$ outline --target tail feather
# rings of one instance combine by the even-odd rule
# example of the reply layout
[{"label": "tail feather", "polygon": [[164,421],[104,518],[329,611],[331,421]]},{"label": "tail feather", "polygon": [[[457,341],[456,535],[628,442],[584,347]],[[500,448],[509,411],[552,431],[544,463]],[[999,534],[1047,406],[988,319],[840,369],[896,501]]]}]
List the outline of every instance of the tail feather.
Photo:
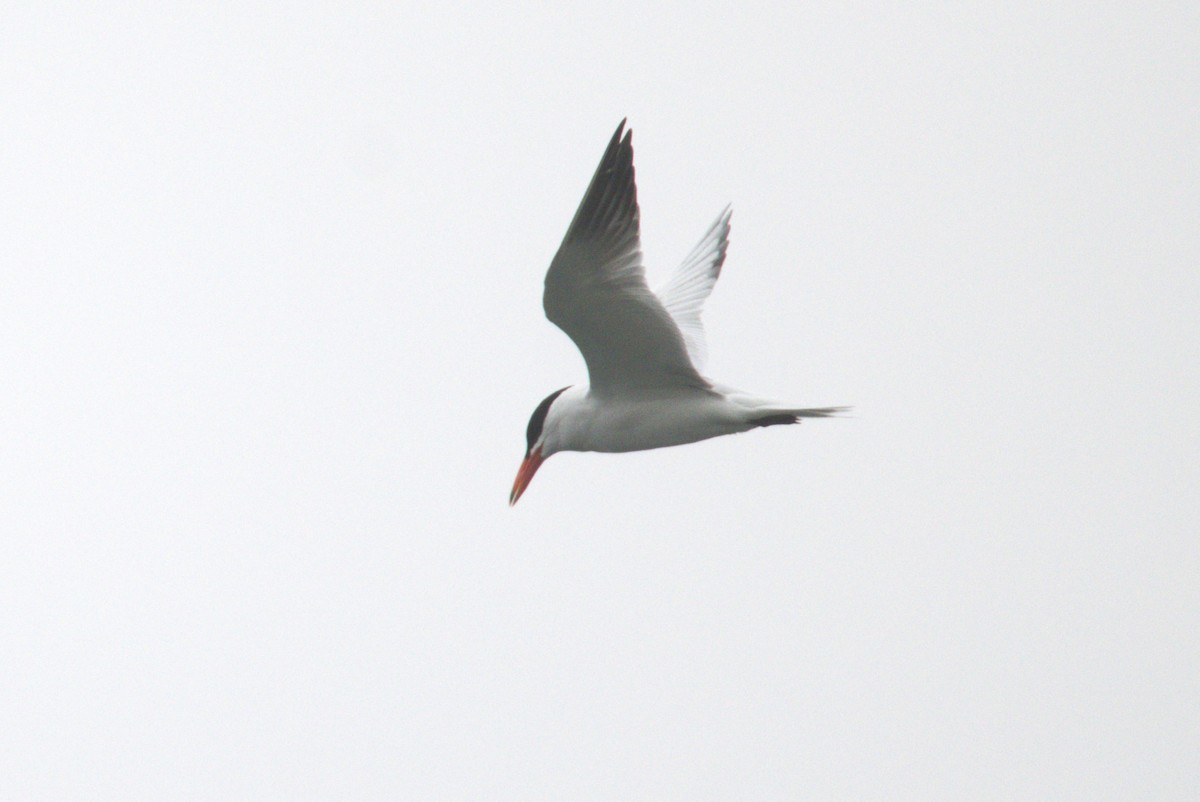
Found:
[{"label": "tail feather", "polygon": [[833,417],[851,408],[840,406],[835,407],[796,409],[773,411],[751,418],[748,422],[754,427],[763,427],[775,425],[787,425],[800,423],[803,418],[824,418]]}]

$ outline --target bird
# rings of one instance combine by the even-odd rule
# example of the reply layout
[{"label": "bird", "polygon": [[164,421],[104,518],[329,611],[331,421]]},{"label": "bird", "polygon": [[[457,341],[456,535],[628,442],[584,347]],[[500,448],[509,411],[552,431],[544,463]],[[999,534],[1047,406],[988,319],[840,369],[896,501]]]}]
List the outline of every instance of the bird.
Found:
[{"label": "bird", "polygon": [[627,119],[620,121],[545,276],[543,305],[546,317],[572,339],[586,362],[588,384],[567,386],[550,393],[535,407],[526,428],[526,450],[509,496],[509,506],[516,504],[543,463],[553,454],[565,451],[620,453],[674,446],[763,427],[800,423],[805,418],[828,418],[849,407],[799,408],[762,398],[710,380],[703,375],[707,347],[700,312],[722,270],[729,242],[731,207],[727,206],[663,286],[652,292],[647,282],[640,245],[640,215],[633,162],[632,131],[626,129]]}]

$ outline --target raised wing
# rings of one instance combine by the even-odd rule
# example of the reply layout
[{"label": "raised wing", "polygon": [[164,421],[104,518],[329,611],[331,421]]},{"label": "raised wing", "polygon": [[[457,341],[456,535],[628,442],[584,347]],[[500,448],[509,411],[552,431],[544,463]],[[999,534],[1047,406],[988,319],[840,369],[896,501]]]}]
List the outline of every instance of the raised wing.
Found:
[{"label": "raised wing", "polygon": [[588,368],[591,393],[600,396],[651,394],[669,389],[710,389],[689,359],[683,335],[667,310],[647,285],[641,260],[639,225],[631,136],[622,120],[612,138],[546,276],[543,303],[547,317],[571,337],[583,355]]},{"label": "raised wing", "polygon": [[666,284],[657,291],[658,297],[681,331],[692,363],[698,371],[703,371],[707,355],[705,336],[701,320],[701,311],[720,274],[727,250],[732,209],[728,205]]}]

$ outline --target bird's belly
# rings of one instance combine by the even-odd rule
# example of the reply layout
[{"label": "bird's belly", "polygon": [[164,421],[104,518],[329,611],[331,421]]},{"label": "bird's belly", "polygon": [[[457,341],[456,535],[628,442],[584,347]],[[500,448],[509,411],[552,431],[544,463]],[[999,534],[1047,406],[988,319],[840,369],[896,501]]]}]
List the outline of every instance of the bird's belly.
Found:
[{"label": "bird's belly", "polygon": [[745,430],[749,428],[734,415],[722,398],[703,399],[627,401],[598,405],[583,435],[580,450],[603,452],[624,452],[659,448],[684,444]]}]

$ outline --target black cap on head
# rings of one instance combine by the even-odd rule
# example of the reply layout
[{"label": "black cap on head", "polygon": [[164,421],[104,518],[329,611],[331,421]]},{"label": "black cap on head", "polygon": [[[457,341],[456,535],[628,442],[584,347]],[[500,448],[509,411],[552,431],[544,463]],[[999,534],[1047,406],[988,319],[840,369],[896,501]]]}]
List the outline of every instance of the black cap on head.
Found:
[{"label": "black cap on head", "polygon": [[526,458],[530,455],[537,441],[541,436],[548,411],[553,401],[570,386],[567,386],[555,391],[542,400],[531,415],[527,428],[527,445]]}]

